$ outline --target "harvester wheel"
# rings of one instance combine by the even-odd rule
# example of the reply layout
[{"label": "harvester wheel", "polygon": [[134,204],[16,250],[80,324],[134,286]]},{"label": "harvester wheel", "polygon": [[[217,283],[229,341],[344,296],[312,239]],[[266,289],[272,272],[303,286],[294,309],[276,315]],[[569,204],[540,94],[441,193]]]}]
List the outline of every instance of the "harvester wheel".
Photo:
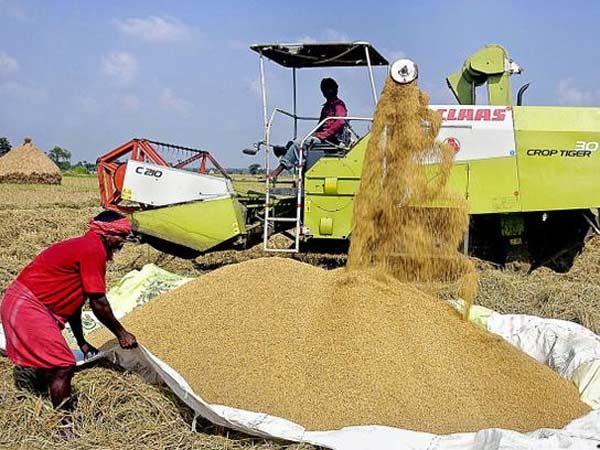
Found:
[{"label": "harvester wheel", "polygon": [[572,266],[576,257],[581,253],[591,227],[585,217],[591,215],[590,210],[573,210],[571,211],[557,211],[529,213],[525,215],[527,245],[531,256],[531,264],[530,272],[540,267],[544,266],[561,273],[567,272]]}]

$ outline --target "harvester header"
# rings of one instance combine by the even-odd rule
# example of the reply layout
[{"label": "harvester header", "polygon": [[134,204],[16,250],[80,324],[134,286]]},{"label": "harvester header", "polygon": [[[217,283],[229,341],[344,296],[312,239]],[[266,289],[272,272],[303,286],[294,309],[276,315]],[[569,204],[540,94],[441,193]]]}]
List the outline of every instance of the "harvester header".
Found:
[{"label": "harvester header", "polygon": [[[102,204],[105,208],[125,212],[131,212],[133,206],[124,204],[123,200],[131,200],[132,188],[127,188],[125,182],[129,166],[129,171],[147,178],[161,178],[168,169],[176,169],[185,174],[191,171],[204,175],[207,171],[207,164],[211,163],[213,170],[226,179],[230,178],[226,171],[216,160],[209,151],[151,140],[144,138],[135,138],[103,155],[96,161]],[[132,168],[128,165],[129,161],[141,163]]]}]

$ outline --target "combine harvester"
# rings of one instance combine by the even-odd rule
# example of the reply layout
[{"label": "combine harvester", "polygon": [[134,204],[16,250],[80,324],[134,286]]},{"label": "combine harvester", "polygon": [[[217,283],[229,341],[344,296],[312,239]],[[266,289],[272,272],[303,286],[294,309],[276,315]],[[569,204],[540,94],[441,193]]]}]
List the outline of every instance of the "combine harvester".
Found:
[{"label": "combine harvester", "polygon": [[[522,97],[528,83],[520,89],[514,106],[510,76],[523,71],[500,45],[490,45],[481,49],[466,60],[462,69],[446,79],[460,105],[432,105],[444,117],[439,139],[454,147],[457,155],[449,183],[469,201],[471,217],[470,232],[465,236],[464,247],[470,254],[502,264],[509,258],[526,258],[532,262],[532,269],[545,265],[561,272],[569,269],[591,231],[599,233],[597,210],[600,206],[600,108],[522,106]],[[350,237],[353,199],[359,185],[369,134],[357,135],[352,124],[372,122],[372,117],[348,117],[347,122],[348,146],[321,145],[301,154],[302,164],[295,170],[292,180],[275,184],[267,178],[265,192],[235,193],[229,176],[207,151],[136,139],[97,159],[103,206],[130,214],[140,237],[161,250],[188,257],[218,249],[247,247],[263,239],[265,251],[293,252],[346,247]],[[250,47],[259,55],[264,127],[263,139],[244,153],[265,152],[265,166],[268,171],[273,162],[273,130],[277,119],[285,118],[291,122],[291,137],[298,137],[299,123],[313,124],[304,139],[322,125],[318,118],[298,116],[297,109],[297,69],[342,67],[367,68],[372,99],[377,102],[373,68],[390,65],[387,60],[367,42],[346,43],[267,44]],[[265,72],[266,59],[292,70],[292,112],[276,107],[269,113]],[[408,59],[393,64],[390,71],[393,80],[401,83],[412,82],[417,76],[416,67]],[[281,231],[294,241],[290,249],[271,248],[269,237]],[[476,87],[487,85],[488,105],[476,105]],[[214,166],[215,175],[206,174],[208,160]],[[193,172],[189,170],[197,161],[199,165]]]}]

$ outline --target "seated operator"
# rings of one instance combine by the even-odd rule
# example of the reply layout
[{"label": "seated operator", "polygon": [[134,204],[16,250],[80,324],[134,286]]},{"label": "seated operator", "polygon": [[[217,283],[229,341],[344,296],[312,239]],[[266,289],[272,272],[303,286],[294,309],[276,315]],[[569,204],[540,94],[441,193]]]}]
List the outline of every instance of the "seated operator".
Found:
[{"label": "seated operator", "polygon": [[[323,78],[320,85],[321,91],[326,100],[322,107],[319,122],[328,117],[347,117],[347,109],[343,101],[338,98],[338,84],[333,78]],[[341,141],[341,134],[343,133],[346,120],[341,119],[325,121],[322,126],[304,141],[304,155],[313,145],[326,142],[338,145]],[[299,149],[303,138],[299,138],[293,141],[290,141],[286,147],[274,147],[274,152],[278,156],[285,152],[281,157],[279,165],[269,174],[270,179],[274,179],[284,170],[291,170],[299,163]]]}]

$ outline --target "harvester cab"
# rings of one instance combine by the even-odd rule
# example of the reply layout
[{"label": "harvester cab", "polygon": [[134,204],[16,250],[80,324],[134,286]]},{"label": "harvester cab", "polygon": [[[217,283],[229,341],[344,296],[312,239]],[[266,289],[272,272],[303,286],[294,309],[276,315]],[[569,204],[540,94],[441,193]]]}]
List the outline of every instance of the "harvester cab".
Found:
[{"label": "harvester cab", "polygon": [[[264,250],[280,252],[298,252],[303,237],[310,237],[310,230],[304,225],[305,209],[305,184],[306,174],[321,161],[332,159],[343,159],[361,142],[362,138],[351,125],[358,122],[370,124],[373,116],[364,117],[352,116],[319,118],[299,115],[297,109],[297,76],[300,69],[365,68],[374,105],[378,102],[373,67],[388,66],[388,61],[369,42],[343,42],[335,43],[258,44],[249,47],[259,55],[260,78],[263,124],[263,139],[252,148],[244,150],[244,154],[256,154],[260,149],[264,149],[265,169],[268,175],[278,154],[273,141],[274,123],[282,118],[291,119],[293,127],[291,135],[293,140],[300,138],[298,161],[291,174],[291,178],[276,181],[267,176],[265,191],[263,239]],[[280,107],[276,107],[269,113],[267,86],[265,71],[265,59],[292,71],[292,110],[288,111]],[[343,134],[348,137],[338,143],[324,142],[309,146],[305,145],[306,140],[328,121],[345,119]],[[294,242],[290,248],[271,247],[269,238],[272,233],[281,230]],[[299,136],[299,124],[307,122],[311,124],[309,130]]]}]

